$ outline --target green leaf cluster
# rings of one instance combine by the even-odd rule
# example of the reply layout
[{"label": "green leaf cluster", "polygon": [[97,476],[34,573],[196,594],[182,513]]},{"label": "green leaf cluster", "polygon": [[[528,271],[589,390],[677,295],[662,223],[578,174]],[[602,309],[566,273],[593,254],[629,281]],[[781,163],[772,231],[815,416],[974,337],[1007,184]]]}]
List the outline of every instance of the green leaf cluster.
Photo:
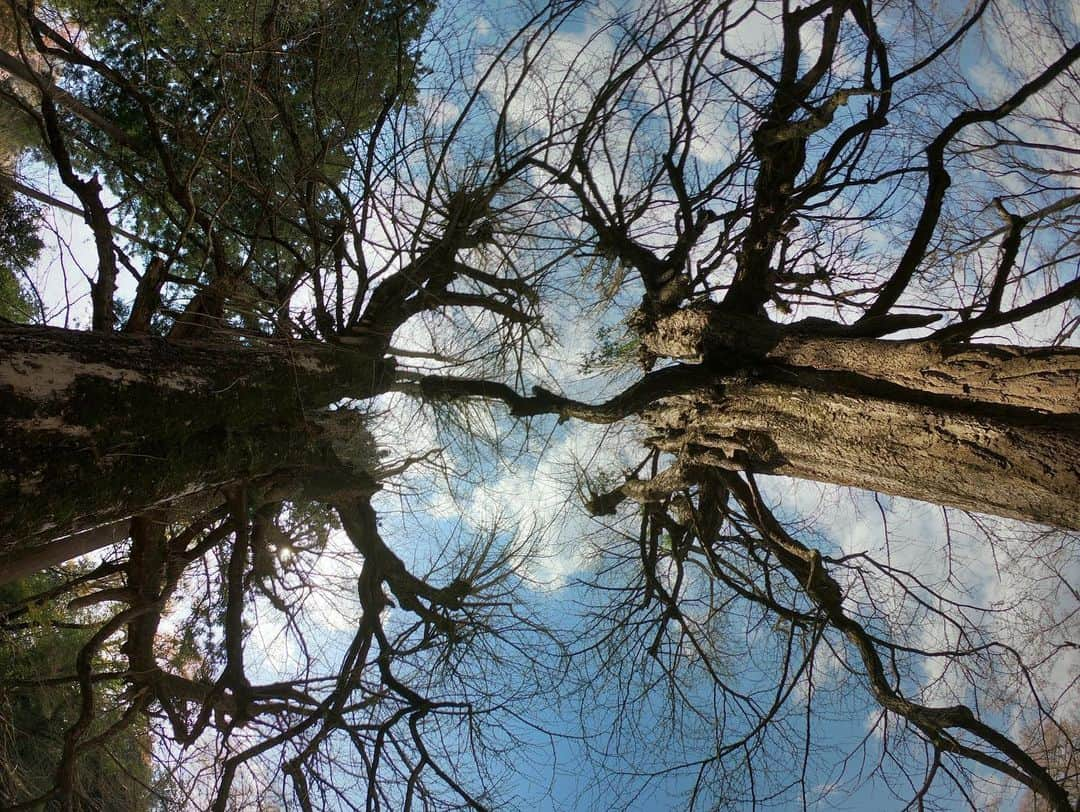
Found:
[{"label": "green leaf cluster", "polygon": [[[101,622],[90,609],[71,613],[60,601],[38,599],[78,573],[73,567],[61,572],[46,572],[0,586],[0,809],[41,796],[54,786],[66,732],[79,717],[80,702],[79,687],[67,678],[74,674],[76,657]],[[73,807],[76,812],[135,812],[152,808],[149,730],[144,720],[135,722],[98,745],[80,750]],[[103,681],[94,684],[95,703],[100,710],[83,742],[102,733],[119,720],[119,712],[108,710],[120,689],[120,682]],[[94,661],[95,670],[108,670],[120,662],[115,651],[105,647]],[[35,809],[47,812],[63,808],[57,799],[40,803]]]},{"label": "green leaf cluster", "polygon": [[22,196],[4,192],[0,188],[0,319],[12,322],[23,323],[30,321],[34,312],[33,301],[21,281],[24,272],[32,266],[45,245],[36,232],[40,215],[36,206]]},{"label": "green leaf cluster", "polygon": [[[199,281],[222,274],[222,255],[251,299],[273,301],[296,267],[317,268],[332,260],[334,245],[342,240],[352,218],[349,170],[363,159],[362,140],[383,113],[409,100],[414,93],[418,58],[414,45],[433,6],[400,0],[226,0],[220,3],[194,0],[74,0],[70,14],[89,33],[92,51],[110,70],[69,70],[64,83],[126,134],[131,148],[105,142],[87,127],[78,157],[85,171],[97,171],[121,198],[125,224],[158,249],[171,255],[170,273]],[[209,231],[220,247],[211,249]]]}]

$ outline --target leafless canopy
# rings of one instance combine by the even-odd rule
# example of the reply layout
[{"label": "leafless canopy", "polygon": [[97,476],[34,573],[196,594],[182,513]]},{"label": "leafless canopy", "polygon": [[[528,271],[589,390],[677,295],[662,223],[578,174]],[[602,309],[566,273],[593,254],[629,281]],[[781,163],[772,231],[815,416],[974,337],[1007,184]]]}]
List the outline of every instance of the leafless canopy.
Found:
[{"label": "leafless canopy", "polygon": [[[577,703],[581,731],[550,722],[593,766],[597,802],[631,805],[658,786],[682,793],[689,808],[827,806],[840,797],[893,797],[901,808],[984,808],[1020,792],[1029,808],[1079,809],[1077,642],[1080,505],[1080,354],[1077,329],[1078,24],[1064,3],[911,4],[832,0],[807,3],[539,3],[505,29],[464,4],[429,8],[343,1],[288,9],[258,1],[223,49],[198,56],[208,34],[169,6],[82,19],[62,6],[11,2],[0,101],[34,122],[46,164],[0,179],[9,189],[85,220],[94,260],[57,288],[30,268],[41,325],[0,325],[3,482],[0,563],[10,580],[98,551],[91,568],[63,568],[49,590],[2,609],[3,633],[22,628],[44,602],[63,600],[93,628],[63,683],[78,697],[49,788],[2,799],[16,808],[79,800],[79,758],[145,723],[155,759],[176,771],[165,801],[209,808],[476,808],[521,803],[515,754],[564,700]],[[475,497],[520,465],[540,465],[588,423],[631,431],[641,451],[605,446],[561,471],[566,498],[593,518],[526,526]],[[353,83],[342,79],[340,39],[381,24],[398,25],[398,45]],[[536,584],[557,526],[575,531],[568,582]],[[103,46],[103,19],[131,40],[140,55]],[[165,19],[177,25],[182,48],[139,26]],[[86,332],[76,330],[78,296],[88,297]],[[60,249],[53,261],[65,269],[80,253]],[[33,688],[30,674],[2,690]]]}]

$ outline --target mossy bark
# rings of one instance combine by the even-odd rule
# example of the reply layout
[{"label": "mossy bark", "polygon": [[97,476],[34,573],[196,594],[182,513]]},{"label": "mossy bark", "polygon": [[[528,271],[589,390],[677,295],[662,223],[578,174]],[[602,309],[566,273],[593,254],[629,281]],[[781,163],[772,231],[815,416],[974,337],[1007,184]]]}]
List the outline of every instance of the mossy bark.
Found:
[{"label": "mossy bark", "polygon": [[319,418],[327,406],[345,398],[365,399],[381,391],[392,376],[392,363],[362,349],[264,341],[178,341],[146,336],[93,334],[49,328],[4,328],[0,328],[0,552],[114,521],[240,479],[317,464],[330,453]]},{"label": "mossy bark", "polygon": [[644,343],[656,355],[699,362],[715,384],[664,399],[646,412],[645,419],[656,435],[649,442],[690,462],[855,486],[960,508],[1068,528],[1080,528],[1080,350],[886,340],[813,333],[815,325],[790,329],[700,309],[683,311],[661,322]]}]

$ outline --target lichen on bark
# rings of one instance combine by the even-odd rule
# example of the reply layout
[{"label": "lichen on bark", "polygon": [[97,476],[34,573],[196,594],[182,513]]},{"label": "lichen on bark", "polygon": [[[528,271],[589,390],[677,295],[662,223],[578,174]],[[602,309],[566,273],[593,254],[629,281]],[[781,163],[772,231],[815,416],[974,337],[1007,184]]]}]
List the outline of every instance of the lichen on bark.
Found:
[{"label": "lichen on bark", "polygon": [[297,343],[181,342],[143,336],[78,333],[50,328],[0,329],[0,514],[0,546],[10,549],[24,539],[75,532],[84,524],[112,521],[233,480],[325,463],[337,453],[322,438],[328,432],[311,418],[345,397],[364,399],[381,390],[391,374],[391,363],[360,350]]}]

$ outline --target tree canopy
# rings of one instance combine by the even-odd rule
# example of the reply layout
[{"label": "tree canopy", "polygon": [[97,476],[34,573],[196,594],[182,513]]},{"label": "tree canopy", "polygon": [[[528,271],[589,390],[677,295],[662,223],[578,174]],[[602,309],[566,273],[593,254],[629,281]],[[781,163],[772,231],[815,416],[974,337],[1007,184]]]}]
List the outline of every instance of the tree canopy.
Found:
[{"label": "tree canopy", "polygon": [[[0,322],[0,578],[25,586],[0,609],[4,642],[77,623],[88,628],[62,672],[42,661],[39,675],[76,699],[33,782],[4,791],[12,808],[95,808],[83,776],[101,754],[142,740],[168,784],[142,779],[158,805],[209,809],[492,808],[550,804],[637,808],[986,808],[1015,802],[1060,811],[1078,808],[1080,433],[1077,216],[1080,27],[1065,3],[944,5],[828,0],[810,3],[543,3],[515,9],[389,2],[11,4],[2,42],[0,104],[32,128],[40,160],[6,179],[4,187],[42,206],[59,249],[8,254],[38,314]],[[32,695],[32,677],[2,670],[3,690]],[[82,219],[83,247],[62,232],[61,215]]]},{"label": "tree canopy", "polygon": [[[0,652],[4,680],[0,692],[0,716],[4,725],[0,743],[0,797],[7,806],[22,798],[40,797],[53,786],[56,765],[67,731],[79,717],[79,687],[65,679],[82,649],[105,619],[91,610],[68,611],[68,606],[51,604],[48,597],[54,589],[62,601],[69,582],[85,576],[89,570],[69,567],[4,584],[0,591],[5,608],[3,648]],[[106,810],[124,812],[149,809],[152,787],[149,731],[146,719],[138,719],[119,726],[119,734],[103,735],[120,721],[116,715],[124,706],[106,694],[123,688],[122,682],[102,680],[95,687],[96,699],[111,708],[93,719],[86,736],[97,745],[85,749],[80,769],[73,780],[72,807],[78,810]],[[98,653],[93,668],[100,674],[123,668],[119,653],[114,646]]]}]

